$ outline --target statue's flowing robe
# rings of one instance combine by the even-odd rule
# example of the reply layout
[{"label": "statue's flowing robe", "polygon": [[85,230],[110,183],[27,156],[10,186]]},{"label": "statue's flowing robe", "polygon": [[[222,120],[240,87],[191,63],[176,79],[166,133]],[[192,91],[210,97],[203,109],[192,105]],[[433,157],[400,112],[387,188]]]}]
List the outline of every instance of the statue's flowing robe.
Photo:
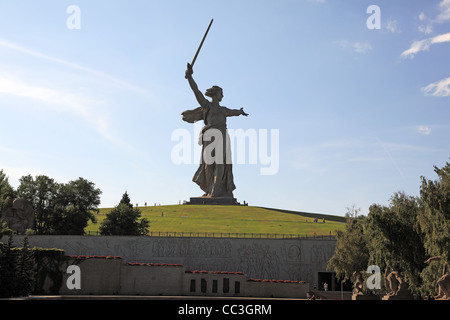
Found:
[{"label": "statue's flowing robe", "polygon": [[[233,190],[236,188],[233,179],[231,157],[230,139],[226,127],[226,117],[231,116],[237,116],[241,114],[241,110],[234,110],[220,106],[216,107],[209,101],[204,106],[191,110],[184,111],[182,114],[182,119],[187,122],[192,123],[198,121],[203,120],[205,125],[200,132],[199,142],[202,146],[202,153],[199,167],[194,175],[193,180],[206,193],[202,196],[213,197],[233,197]],[[220,132],[220,136],[217,140],[217,138]]]}]

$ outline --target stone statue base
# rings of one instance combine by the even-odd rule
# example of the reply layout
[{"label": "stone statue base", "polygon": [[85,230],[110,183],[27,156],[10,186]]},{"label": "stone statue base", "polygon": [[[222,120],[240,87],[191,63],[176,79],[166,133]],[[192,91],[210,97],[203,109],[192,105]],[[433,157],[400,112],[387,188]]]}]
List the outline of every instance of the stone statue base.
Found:
[{"label": "stone statue base", "polygon": [[[236,198],[228,197],[191,197],[189,202],[185,202],[186,205],[242,205],[238,202],[237,202]],[[248,204],[243,204],[246,205]]]},{"label": "stone statue base", "polygon": [[400,288],[396,293],[396,294],[387,294],[381,298],[383,299],[381,300],[413,300],[414,298],[410,291],[405,283],[403,283],[400,287]]}]

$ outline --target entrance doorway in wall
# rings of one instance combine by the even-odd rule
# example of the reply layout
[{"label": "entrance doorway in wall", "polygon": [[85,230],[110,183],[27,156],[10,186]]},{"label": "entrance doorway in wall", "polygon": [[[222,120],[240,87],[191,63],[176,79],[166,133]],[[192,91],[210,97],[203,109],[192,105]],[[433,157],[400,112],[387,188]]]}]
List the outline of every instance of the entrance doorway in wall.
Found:
[{"label": "entrance doorway in wall", "polygon": [[318,290],[324,291],[326,286],[328,291],[334,291],[334,285],[333,281],[334,276],[332,272],[318,272]]},{"label": "entrance doorway in wall", "polygon": [[328,287],[328,291],[342,291],[352,291],[353,289],[353,284],[348,280],[344,282],[338,280],[336,277],[334,272],[318,272],[318,290],[320,290],[324,291],[324,284],[327,283]]}]

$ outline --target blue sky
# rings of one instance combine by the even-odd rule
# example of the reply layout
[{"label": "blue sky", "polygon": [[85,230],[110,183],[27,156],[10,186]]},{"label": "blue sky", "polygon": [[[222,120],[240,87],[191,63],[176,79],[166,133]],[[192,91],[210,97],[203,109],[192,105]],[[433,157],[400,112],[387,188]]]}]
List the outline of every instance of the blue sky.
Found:
[{"label": "blue sky", "polygon": [[[191,180],[198,164],[174,164],[171,151],[178,144],[170,138],[175,130],[192,132],[192,147],[196,139],[194,125],[181,121],[180,112],[198,107],[184,75],[187,62],[191,61],[210,19],[214,21],[194,68],[194,78],[202,91],[216,84],[224,89],[223,106],[244,109],[250,116],[228,118],[228,129],[279,131],[278,171],[271,175],[261,175],[262,162],[234,164],[235,197],[252,205],[342,215],[354,204],[365,214],[372,203],[386,204],[396,190],[418,196],[421,175],[434,180],[433,165],[444,166],[450,155],[450,1],[312,0],[250,1],[60,1],[0,0],[0,165],[15,188],[21,176],[44,174],[62,183],[82,177],[95,183],[102,191],[102,207],[115,206],[126,189],[133,203],[174,204],[203,193]],[[367,24],[373,13],[366,10],[372,4],[380,8],[380,29],[368,29]],[[74,12],[66,10],[72,5],[79,7],[79,29],[67,28]]]}]

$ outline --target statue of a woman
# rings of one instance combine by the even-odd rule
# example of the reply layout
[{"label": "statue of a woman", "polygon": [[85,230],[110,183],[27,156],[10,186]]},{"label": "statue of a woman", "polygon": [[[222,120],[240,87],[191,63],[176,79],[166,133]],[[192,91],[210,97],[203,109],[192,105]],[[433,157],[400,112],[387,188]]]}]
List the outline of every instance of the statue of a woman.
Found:
[{"label": "statue of a woman", "polygon": [[196,121],[203,120],[205,125],[202,129],[199,138],[199,142],[202,146],[202,155],[199,167],[194,176],[193,181],[198,184],[204,192],[203,197],[220,197],[233,198],[233,190],[236,188],[233,179],[231,158],[230,139],[227,131],[226,118],[230,116],[249,115],[241,109],[229,109],[219,105],[224,96],[223,91],[220,87],[214,86],[207,90],[205,94],[213,100],[211,101],[205,98],[192,77],[193,70],[189,63],[185,75],[189,83],[200,106],[193,110],[184,111],[182,114],[182,120],[192,123]]}]

